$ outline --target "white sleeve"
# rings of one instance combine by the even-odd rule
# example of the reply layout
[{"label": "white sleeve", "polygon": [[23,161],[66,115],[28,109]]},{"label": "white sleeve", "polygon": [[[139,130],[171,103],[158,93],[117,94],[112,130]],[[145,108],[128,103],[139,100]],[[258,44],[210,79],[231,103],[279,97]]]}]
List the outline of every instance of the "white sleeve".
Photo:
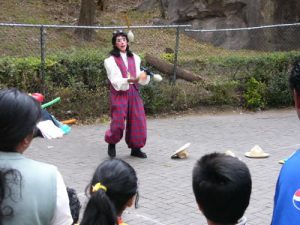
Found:
[{"label": "white sleeve", "polygon": [[73,219],[72,218],[69,204],[69,200],[65,184],[64,183],[63,179],[59,171],[57,171],[57,192],[56,207],[54,213],[54,215],[50,224],[51,225],[70,225],[73,223]]},{"label": "white sleeve", "polygon": [[[138,78],[139,76],[140,75],[142,71],[140,70],[141,60],[139,56],[135,54],[134,53],[134,57],[136,66],[136,74]],[[142,85],[147,85],[150,81],[150,76],[147,75],[147,79],[145,80],[139,80],[138,83]]]},{"label": "white sleeve", "polygon": [[120,70],[114,60],[113,57],[108,57],[110,58],[105,59],[104,64],[107,74],[109,80],[116,91],[125,91],[129,89],[129,87],[128,78],[123,78]]}]

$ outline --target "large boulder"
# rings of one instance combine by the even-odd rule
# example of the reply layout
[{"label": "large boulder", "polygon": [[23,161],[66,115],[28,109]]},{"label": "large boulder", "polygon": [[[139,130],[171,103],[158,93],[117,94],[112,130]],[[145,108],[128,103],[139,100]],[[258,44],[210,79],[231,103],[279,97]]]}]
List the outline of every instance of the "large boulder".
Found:
[{"label": "large boulder", "polygon": [[[165,9],[169,23],[178,24],[191,24],[194,29],[211,29],[234,28],[286,23],[294,23],[300,20],[300,0],[270,0],[266,1],[256,0],[163,0],[163,5]],[[246,48],[268,50],[286,50],[298,48],[300,47],[299,37],[300,33],[300,26],[296,27],[272,28],[253,30],[214,32],[187,32],[187,34],[192,36],[197,39],[210,42],[217,46],[234,49]],[[159,0],[149,0],[144,2],[144,7],[147,2],[149,8],[154,6]],[[145,6],[143,10],[148,9]]]},{"label": "large boulder", "polygon": [[[172,4],[170,0],[169,2],[167,12],[168,17],[171,23],[191,24],[194,29],[209,29],[232,28],[246,27],[246,12],[247,0],[217,0],[213,1],[202,0],[198,1],[190,0],[172,0]],[[249,36],[247,31],[235,32],[237,31],[227,31],[225,32],[187,32],[188,35],[200,40],[210,42],[217,46],[221,46],[221,47],[238,49],[247,47],[249,44]]]}]

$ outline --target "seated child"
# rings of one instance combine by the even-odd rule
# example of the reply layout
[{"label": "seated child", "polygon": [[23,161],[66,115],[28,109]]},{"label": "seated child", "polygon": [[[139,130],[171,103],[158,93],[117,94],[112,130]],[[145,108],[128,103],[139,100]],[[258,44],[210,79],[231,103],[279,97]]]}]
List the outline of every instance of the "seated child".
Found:
[{"label": "seated child", "polygon": [[126,225],[122,221],[121,216],[124,210],[128,207],[132,206],[137,192],[137,178],[135,170],[127,163],[119,159],[111,159],[103,162],[98,166],[87,189],[89,191],[90,197],[84,212],[80,225],[93,225],[97,224],[106,225]]},{"label": "seated child", "polygon": [[208,225],[224,225],[245,224],[239,222],[249,204],[249,200],[250,198],[252,185],[251,176],[248,168],[245,163],[234,157],[219,153],[212,153],[204,156],[199,160],[197,162],[193,170],[193,182],[192,180],[194,194],[199,208],[207,219]]}]

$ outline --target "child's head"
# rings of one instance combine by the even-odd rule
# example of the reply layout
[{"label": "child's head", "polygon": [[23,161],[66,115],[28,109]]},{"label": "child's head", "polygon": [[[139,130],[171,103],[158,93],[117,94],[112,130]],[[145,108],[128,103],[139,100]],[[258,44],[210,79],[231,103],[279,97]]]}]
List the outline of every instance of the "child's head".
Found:
[{"label": "child's head", "polygon": [[121,215],[125,208],[131,206],[133,202],[135,196],[137,192],[137,178],[135,170],[127,163],[125,161],[118,159],[109,159],[100,164],[97,168],[90,183],[89,188],[90,198],[87,204],[81,224],[82,225],[91,225],[95,224],[112,225],[116,224],[117,220],[117,216],[121,216]]},{"label": "child's head", "polygon": [[289,79],[289,83],[291,90],[295,90],[300,96],[300,59],[299,59],[294,62],[293,66]]},{"label": "child's head", "polygon": [[204,156],[199,160],[197,162],[193,170],[193,189],[196,200],[200,209],[208,220],[215,223],[224,224],[236,224],[238,220],[242,217],[249,204],[252,184],[251,177],[249,170],[245,163],[234,157],[219,153],[212,153]]},{"label": "child's head", "polygon": [[289,84],[291,89],[293,93],[293,95],[295,106],[296,111],[298,115],[299,120],[300,118],[300,58],[294,62],[294,63],[289,79]]},{"label": "child's head", "polygon": [[[39,119],[41,114],[41,110],[40,106],[38,102],[28,95],[14,88],[10,89],[4,89],[0,90],[0,151],[16,151],[17,146],[27,137],[32,134]],[[29,138],[26,143],[30,143],[31,139]]]}]

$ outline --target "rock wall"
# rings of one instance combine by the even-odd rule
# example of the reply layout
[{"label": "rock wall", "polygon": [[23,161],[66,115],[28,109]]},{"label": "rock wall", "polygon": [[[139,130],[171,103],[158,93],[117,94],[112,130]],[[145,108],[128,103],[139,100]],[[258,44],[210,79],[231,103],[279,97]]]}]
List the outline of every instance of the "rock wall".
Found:
[{"label": "rock wall", "polygon": [[[290,23],[300,22],[300,0],[208,0],[163,0],[169,23],[178,24],[191,24],[194,29],[210,29],[233,28],[256,26],[275,24]],[[234,49],[248,48],[252,49],[271,50],[281,50],[300,49],[300,26],[295,27],[273,28],[239,31],[213,32],[187,32],[187,34],[192,36],[197,39],[204,41],[210,42],[217,46]]]}]

